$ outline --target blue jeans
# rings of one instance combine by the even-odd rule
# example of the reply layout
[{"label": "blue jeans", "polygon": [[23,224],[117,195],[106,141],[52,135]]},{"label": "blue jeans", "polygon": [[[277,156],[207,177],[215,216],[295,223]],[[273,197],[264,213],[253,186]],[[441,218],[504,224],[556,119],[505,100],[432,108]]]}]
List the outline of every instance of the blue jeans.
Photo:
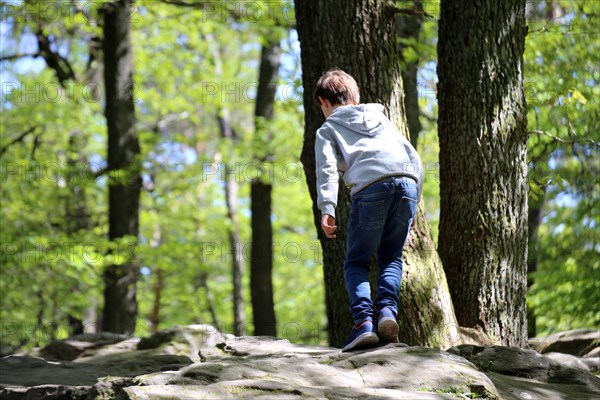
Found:
[{"label": "blue jeans", "polygon": [[[406,177],[389,177],[370,185],[353,196],[347,231],[347,250],[344,268],[346,284],[350,300],[350,308],[354,322],[358,324],[365,320],[373,320],[373,312],[388,307],[397,315],[402,271],[402,253],[417,207],[417,184],[413,179]],[[371,299],[371,293],[368,275],[370,270],[371,258],[376,253],[379,270],[377,285],[377,296],[374,305]]]}]

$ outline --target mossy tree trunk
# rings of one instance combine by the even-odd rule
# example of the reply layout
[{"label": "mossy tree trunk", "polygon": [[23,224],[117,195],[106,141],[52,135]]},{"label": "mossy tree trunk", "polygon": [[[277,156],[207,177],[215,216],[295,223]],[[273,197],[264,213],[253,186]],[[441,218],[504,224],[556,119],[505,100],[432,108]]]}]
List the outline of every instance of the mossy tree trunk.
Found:
[{"label": "mossy tree trunk", "polygon": [[[383,104],[390,119],[395,122],[401,135],[408,137],[400,65],[400,55],[394,10],[391,3],[377,0],[361,0],[349,2],[318,2],[311,0],[296,0],[297,27],[301,45],[305,114],[305,137],[301,156],[313,205],[314,221],[323,250],[323,255],[329,339],[332,346],[341,346],[352,324],[344,280],[343,267],[346,245],[346,227],[350,205],[350,197],[341,184],[336,214],[338,227],[337,238],[333,240],[325,238],[320,228],[320,213],[316,205],[316,185],[314,144],[316,131],[324,121],[321,111],[316,108],[312,96],[315,85],[321,73],[333,67],[342,68],[356,78],[361,90],[361,102],[377,102]],[[420,206],[416,226],[406,247],[399,317],[400,325],[400,341],[407,343],[446,348],[458,340],[457,327],[443,269],[436,252],[430,229]]]},{"label": "mossy tree trunk", "polygon": [[525,303],[527,260],[527,129],[525,100],[523,86],[523,54],[526,31],[525,16],[525,0],[476,1],[474,2],[442,1],[439,27],[438,64],[439,133],[440,149],[440,186],[441,200],[439,250],[448,280],[459,325],[470,328],[478,328],[503,345],[522,346],[526,344],[527,328]]}]

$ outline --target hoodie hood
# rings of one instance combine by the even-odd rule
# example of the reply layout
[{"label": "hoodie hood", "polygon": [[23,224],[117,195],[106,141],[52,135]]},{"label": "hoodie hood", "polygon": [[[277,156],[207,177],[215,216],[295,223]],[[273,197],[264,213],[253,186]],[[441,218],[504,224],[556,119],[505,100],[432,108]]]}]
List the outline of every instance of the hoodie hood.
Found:
[{"label": "hoodie hood", "polygon": [[377,135],[384,130],[383,121],[385,117],[383,113],[384,107],[380,104],[364,104],[348,106],[343,106],[336,108],[326,121],[345,127],[350,130],[363,135],[372,137]]}]

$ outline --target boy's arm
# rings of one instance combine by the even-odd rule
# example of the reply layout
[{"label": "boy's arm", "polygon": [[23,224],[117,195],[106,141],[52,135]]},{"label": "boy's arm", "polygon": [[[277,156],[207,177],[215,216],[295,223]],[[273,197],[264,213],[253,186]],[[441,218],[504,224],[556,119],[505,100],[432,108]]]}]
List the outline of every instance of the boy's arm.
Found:
[{"label": "boy's arm", "polygon": [[323,215],[328,214],[335,218],[335,209],[337,205],[338,188],[339,176],[337,166],[337,161],[335,144],[325,129],[321,128],[316,132],[315,151],[316,167],[317,189],[317,204]]},{"label": "boy's arm", "polygon": [[422,190],[424,177],[422,161],[417,151],[407,139],[401,138],[410,160],[411,164],[411,168],[415,168],[417,172],[418,178],[418,183],[417,202],[420,201]]}]

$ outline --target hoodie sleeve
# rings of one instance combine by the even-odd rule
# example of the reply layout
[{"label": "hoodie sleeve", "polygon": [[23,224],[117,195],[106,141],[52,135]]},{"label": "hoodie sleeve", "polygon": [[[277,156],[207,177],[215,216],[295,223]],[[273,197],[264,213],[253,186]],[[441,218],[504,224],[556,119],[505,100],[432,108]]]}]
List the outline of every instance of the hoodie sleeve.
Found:
[{"label": "hoodie sleeve", "polygon": [[418,184],[417,201],[420,201],[422,190],[424,178],[423,167],[421,159],[419,155],[416,150],[408,140],[403,137],[402,140],[403,143],[411,164],[409,167],[411,170],[416,171],[418,178]]},{"label": "hoodie sleeve", "polygon": [[317,204],[323,215],[328,214],[335,217],[335,208],[337,204],[339,177],[337,162],[335,143],[325,128],[321,128],[316,132],[315,151],[316,167],[317,189]]}]

